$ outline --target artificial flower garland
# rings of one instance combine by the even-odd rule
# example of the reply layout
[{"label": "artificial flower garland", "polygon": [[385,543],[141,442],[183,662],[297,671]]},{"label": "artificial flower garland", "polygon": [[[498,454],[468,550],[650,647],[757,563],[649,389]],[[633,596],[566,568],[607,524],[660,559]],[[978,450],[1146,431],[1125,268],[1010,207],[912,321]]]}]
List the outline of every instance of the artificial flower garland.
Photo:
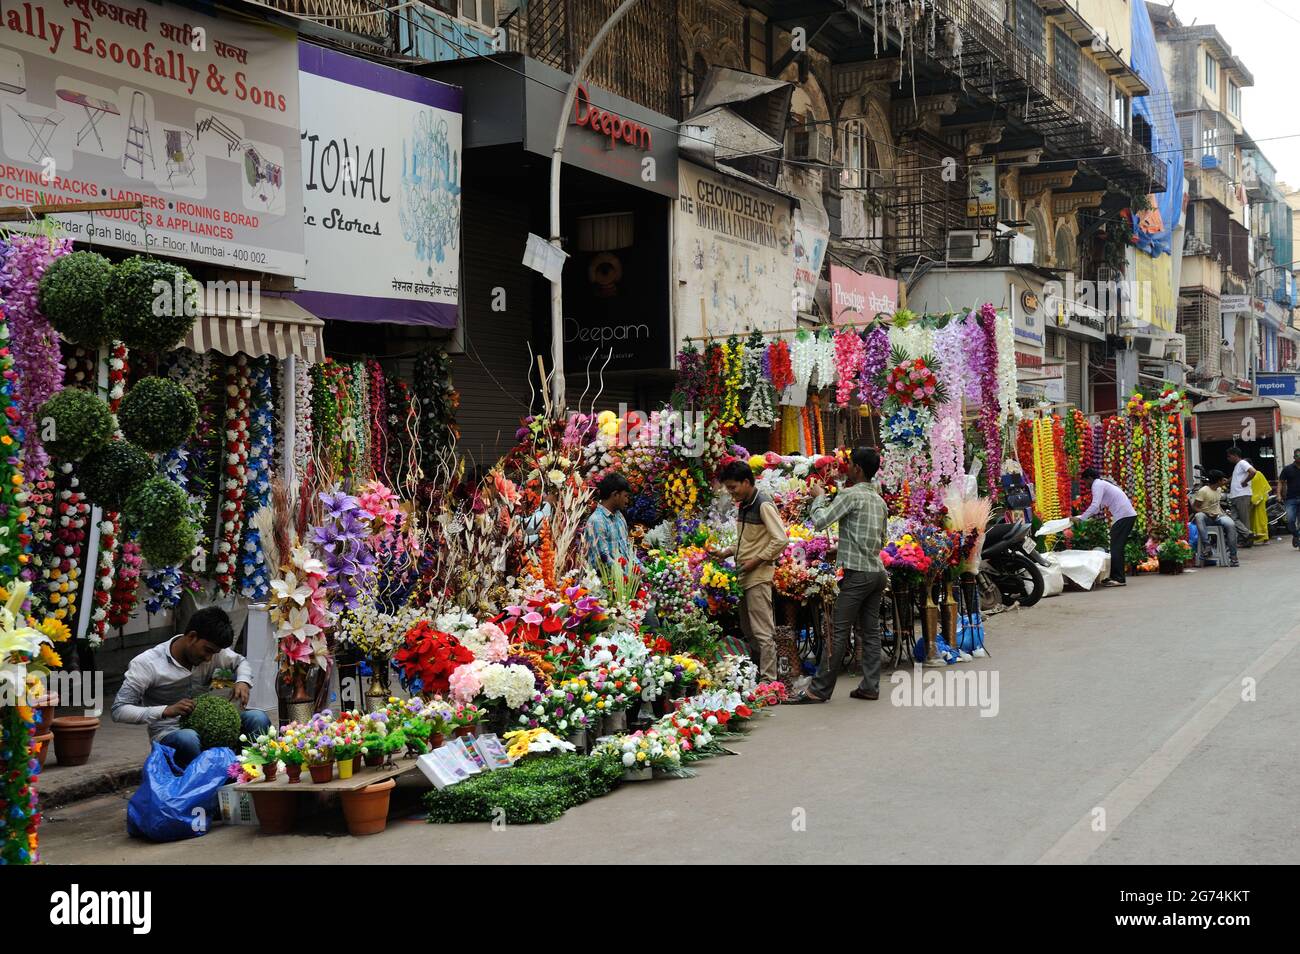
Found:
[{"label": "artificial flower garland", "polygon": [[[94,650],[101,645],[109,624],[109,616],[119,553],[120,541],[118,535],[120,524],[119,514],[113,511],[102,511],[99,526],[99,547],[90,621],[86,636],[88,646]],[[108,361],[108,405],[115,415],[124,397],[128,353],[125,345],[116,341],[110,346]],[[114,438],[121,438],[118,430]]]},{"label": "artificial flower garland", "polygon": [[[250,397],[252,408],[250,427],[252,439],[249,455],[248,476],[244,511],[251,515],[270,505],[274,454],[273,375],[274,358],[262,358],[254,361],[250,375]],[[254,602],[263,602],[269,594],[270,577],[264,553],[260,532],[250,519],[245,521],[244,536],[240,558],[240,593]]]},{"label": "artificial flower garland", "polygon": [[235,585],[238,567],[238,554],[245,516],[244,511],[250,444],[250,422],[249,403],[251,394],[248,358],[240,353],[228,362],[225,375],[225,424],[220,473],[220,535],[217,542],[216,563],[214,576],[219,592],[229,594]]},{"label": "artificial flower garland", "polygon": [[14,394],[18,379],[9,345],[10,337],[6,307],[0,302],[0,575],[5,579],[17,578],[29,561],[30,535],[26,526],[28,515],[24,505],[28,499],[21,467],[22,429],[18,423],[19,413]]}]

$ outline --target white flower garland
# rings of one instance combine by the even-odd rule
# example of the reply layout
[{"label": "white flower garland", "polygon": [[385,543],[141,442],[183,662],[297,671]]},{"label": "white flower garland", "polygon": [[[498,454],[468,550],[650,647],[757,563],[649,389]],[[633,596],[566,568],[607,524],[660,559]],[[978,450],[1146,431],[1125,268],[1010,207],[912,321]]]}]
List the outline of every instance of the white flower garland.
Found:
[{"label": "white flower garland", "polygon": [[834,337],[828,330],[823,329],[817,336],[814,347],[815,361],[815,372],[811,383],[814,388],[824,388],[834,386],[838,376],[836,367]]},{"label": "white flower garland", "polygon": [[797,335],[791,345],[791,363],[795,386],[801,389],[805,389],[809,386],[816,361],[817,343],[811,335]]},{"label": "white flower garland", "polygon": [[995,323],[998,355],[998,367],[997,372],[999,408],[998,427],[1004,427],[1008,420],[1018,420],[1022,415],[1017,399],[1018,387],[1015,357],[1014,323],[1009,316],[999,315]]},{"label": "white flower garland", "polygon": [[312,380],[310,374],[310,368],[304,361],[297,361],[295,365],[294,383],[295,395],[294,419],[295,423],[295,437],[293,450],[294,470],[300,474],[305,472],[312,456]]}]

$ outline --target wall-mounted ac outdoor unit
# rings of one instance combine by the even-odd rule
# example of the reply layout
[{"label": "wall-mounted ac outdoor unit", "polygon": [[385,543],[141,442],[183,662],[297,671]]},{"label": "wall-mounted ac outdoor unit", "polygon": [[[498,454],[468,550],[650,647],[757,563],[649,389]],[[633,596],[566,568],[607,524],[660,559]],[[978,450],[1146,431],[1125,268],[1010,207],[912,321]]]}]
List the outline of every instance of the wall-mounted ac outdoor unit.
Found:
[{"label": "wall-mounted ac outdoor unit", "polygon": [[833,165],[833,145],[832,138],[814,129],[795,130],[791,136],[791,143],[788,158],[795,160],[829,165]]},{"label": "wall-mounted ac outdoor unit", "polygon": [[1022,233],[1012,233],[1009,239],[1009,263],[1015,265],[1028,264],[1033,264],[1035,255],[1035,239]]},{"label": "wall-mounted ac outdoor unit", "polygon": [[991,233],[977,230],[952,230],[947,233],[946,250],[946,260],[951,263],[973,263],[984,262],[992,256],[994,249],[994,241]]}]

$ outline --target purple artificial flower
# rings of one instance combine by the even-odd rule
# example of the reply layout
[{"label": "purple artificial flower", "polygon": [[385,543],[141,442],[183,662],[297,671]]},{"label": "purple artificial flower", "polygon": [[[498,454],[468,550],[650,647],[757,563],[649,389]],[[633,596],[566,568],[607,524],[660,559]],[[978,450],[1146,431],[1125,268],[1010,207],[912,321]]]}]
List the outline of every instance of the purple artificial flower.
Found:
[{"label": "purple artificial flower", "polygon": [[327,516],[333,519],[338,519],[344,514],[360,509],[359,504],[355,498],[339,490],[335,490],[320,493],[319,497]]}]

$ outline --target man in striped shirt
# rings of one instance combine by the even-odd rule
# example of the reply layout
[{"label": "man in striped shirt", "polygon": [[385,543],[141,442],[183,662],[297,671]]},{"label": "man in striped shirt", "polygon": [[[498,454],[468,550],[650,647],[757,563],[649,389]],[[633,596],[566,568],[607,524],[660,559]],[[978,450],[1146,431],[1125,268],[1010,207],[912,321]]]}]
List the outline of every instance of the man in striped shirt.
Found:
[{"label": "man in striped shirt", "polygon": [[888,509],[871,482],[880,466],[879,454],[873,448],[857,447],[851,454],[848,485],[828,503],[823,485],[814,482],[811,490],[815,498],[812,510],[813,525],[820,530],[838,522],[838,561],[843,572],[835,605],[833,638],[809,687],[794,703],[811,704],[829,701],[840,669],[855,624],[863,642],[862,650],[863,680],[850,694],[853,699],[878,700],[881,660],[880,605],[888,577],[879,555],[887,539]]},{"label": "man in striped shirt", "polygon": [[619,473],[606,474],[596,485],[598,504],[588,519],[583,534],[589,561],[599,569],[600,564],[617,565],[620,558],[626,560],[625,566],[630,570],[637,562],[634,549],[631,544],[627,521],[623,511],[631,504],[631,488],[627,479]]}]

